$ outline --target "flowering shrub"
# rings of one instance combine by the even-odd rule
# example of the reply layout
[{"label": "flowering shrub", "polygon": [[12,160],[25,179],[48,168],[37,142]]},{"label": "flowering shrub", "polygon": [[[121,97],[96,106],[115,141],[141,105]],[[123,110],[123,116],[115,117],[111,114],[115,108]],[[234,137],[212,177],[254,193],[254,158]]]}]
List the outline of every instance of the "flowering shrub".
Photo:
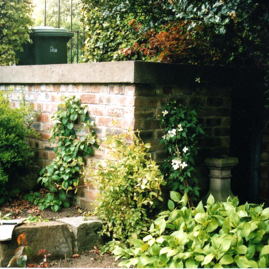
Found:
[{"label": "flowering shrub", "polygon": [[205,133],[198,122],[196,110],[187,107],[180,104],[178,101],[173,100],[164,105],[161,118],[161,125],[165,133],[162,137],[161,143],[165,143],[165,151],[168,155],[162,166],[162,171],[165,176],[165,178],[168,182],[168,186],[173,190],[179,190],[182,194],[186,192],[191,199],[195,199],[199,194],[197,185],[197,179],[193,176],[194,166],[194,158],[197,154],[198,150],[197,143],[197,136]]},{"label": "flowering shrub", "polygon": [[151,155],[148,151],[151,144],[144,144],[142,140],[132,132],[127,133],[118,135],[108,135],[102,146],[109,149],[109,155],[104,162],[99,164],[96,170],[91,170],[90,177],[91,182],[99,189],[100,195],[97,201],[96,213],[104,222],[102,234],[106,234],[116,240],[127,245],[131,236],[137,237],[142,233],[146,231],[150,224],[153,211],[159,208],[158,200],[162,201],[161,192],[161,185],[165,184],[163,176],[155,162],[151,159]]}]

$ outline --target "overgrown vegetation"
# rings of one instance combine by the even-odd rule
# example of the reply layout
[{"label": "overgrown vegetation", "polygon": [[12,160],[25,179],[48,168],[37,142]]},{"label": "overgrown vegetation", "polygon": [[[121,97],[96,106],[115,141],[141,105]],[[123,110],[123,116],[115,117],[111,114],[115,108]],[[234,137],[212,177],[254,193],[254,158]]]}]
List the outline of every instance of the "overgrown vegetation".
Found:
[{"label": "overgrown vegetation", "polygon": [[[227,65],[268,67],[267,42],[268,36],[269,6],[267,1],[250,0],[204,1],[193,0],[169,1],[126,0],[104,1],[96,1],[82,0],[85,22],[87,26],[96,25],[95,30],[103,37],[100,41],[97,39],[91,40],[93,34],[91,29],[89,33],[89,38],[86,43],[86,55],[91,51],[101,52],[107,44],[113,43],[112,50],[107,60],[139,59],[146,60],[155,60],[165,62],[173,62],[197,64]],[[114,20],[119,23],[123,22],[123,28],[112,28]],[[124,57],[115,57],[120,50]],[[113,44],[114,36],[116,33],[118,42]],[[86,57],[86,61],[92,61],[93,59]],[[102,15],[97,17],[96,12]]]},{"label": "overgrown vegetation", "polygon": [[246,204],[239,206],[239,202],[237,198],[232,199],[228,198],[227,202],[215,202],[213,196],[209,196],[205,208],[201,201],[196,208],[188,208],[186,194],[181,198],[180,194],[176,192],[171,192],[171,199],[168,204],[169,210],[160,213],[148,231],[148,235],[142,239],[130,239],[132,246],[129,250],[119,247],[114,250],[114,254],[119,258],[124,257],[128,259],[119,264],[126,267],[136,266],[139,268],[147,267],[154,268],[223,268],[227,267],[250,268],[267,268],[269,264],[269,247],[268,243],[269,235],[269,208],[263,209],[262,206]]},{"label": "overgrown vegetation", "polygon": [[[92,129],[94,122],[91,121],[88,111],[87,106],[82,106],[80,100],[74,96],[69,97],[63,97],[65,102],[59,106],[59,110],[53,115],[52,120],[56,123],[52,129],[52,136],[50,139],[53,143],[57,142],[57,147],[53,148],[56,155],[51,164],[50,164],[40,172],[41,176],[38,180],[43,185],[51,191],[42,199],[40,193],[33,193],[24,197],[39,206],[41,210],[43,210],[50,207],[53,211],[58,211],[63,207],[67,207],[71,206],[67,199],[66,193],[72,190],[76,191],[80,184],[80,181],[85,169],[85,160],[82,158],[88,155],[93,155],[94,151],[94,148],[98,148],[98,141],[95,133]],[[83,129],[84,131],[83,135],[76,134]],[[80,123],[82,127],[78,128]]]},{"label": "overgrown vegetation", "polygon": [[27,105],[24,101],[21,102],[19,107],[11,108],[8,96],[11,93],[4,93],[0,90],[0,205],[11,199],[16,192],[8,183],[10,179],[20,174],[20,176],[27,174],[31,168],[31,157],[33,157],[33,153],[27,141],[27,136],[36,136],[36,131],[30,127],[33,122],[35,115],[31,111],[31,107]]},{"label": "overgrown vegetation", "polygon": [[199,148],[197,145],[198,141],[198,137],[204,134],[201,124],[198,124],[197,114],[196,109],[184,106],[179,101],[171,100],[164,105],[161,118],[161,125],[165,134],[160,142],[165,144],[165,151],[168,156],[164,161],[162,167],[162,171],[168,183],[169,190],[180,191],[183,196],[184,193],[188,194],[190,206],[192,205],[192,201],[198,199],[199,195],[197,183],[197,179],[194,175],[195,168],[194,166],[195,162],[194,159],[198,152]]},{"label": "overgrown vegetation", "polygon": [[31,30],[29,29],[32,25],[31,13],[32,13],[32,0],[5,0],[0,2],[0,65],[7,65],[14,64],[17,59],[16,56],[16,51],[22,51],[22,45],[27,42],[30,42],[30,38],[29,34]]},{"label": "overgrown vegetation", "polygon": [[151,223],[151,219],[154,215],[154,210],[158,210],[159,205],[158,201],[162,201],[161,192],[161,185],[165,184],[163,177],[156,163],[152,160],[149,152],[150,144],[144,144],[137,134],[136,135],[131,131],[118,135],[108,135],[102,145],[107,152],[107,158],[103,163],[99,163],[96,168],[90,175],[91,182],[100,190],[100,195],[97,200],[96,213],[104,222],[102,233],[108,235],[114,241],[118,241],[127,245],[130,237],[138,237],[145,232]]}]

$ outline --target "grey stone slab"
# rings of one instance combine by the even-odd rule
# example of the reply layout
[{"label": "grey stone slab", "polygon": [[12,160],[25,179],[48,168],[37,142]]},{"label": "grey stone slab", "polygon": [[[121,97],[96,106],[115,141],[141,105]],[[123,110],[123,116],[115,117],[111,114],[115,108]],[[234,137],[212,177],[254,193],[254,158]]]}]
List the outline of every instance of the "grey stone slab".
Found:
[{"label": "grey stone slab", "polygon": [[73,255],[74,245],[74,235],[69,229],[66,224],[59,222],[53,221],[51,222],[44,222],[36,223],[24,224],[15,228],[13,234],[12,240],[3,242],[0,243],[0,267],[6,267],[9,261],[13,256],[15,251],[18,246],[17,241],[17,237],[24,232],[26,233],[26,239],[28,244],[33,250],[34,257],[35,257],[40,249],[45,249],[51,254],[50,259],[57,259],[62,258],[69,257]]},{"label": "grey stone slab", "polygon": [[94,246],[99,246],[103,244],[103,242],[102,237],[97,233],[101,230],[102,226],[102,221],[97,218],[98,217],[93,217],[89,218],[85,221],[83,217],[75,217],[73,218],[64,218],[56,220],[67,224],[70,230],[74,235],[75,239],[74,252],[79,254],[85,251],[86,251],[90,250],[94,248]]}]

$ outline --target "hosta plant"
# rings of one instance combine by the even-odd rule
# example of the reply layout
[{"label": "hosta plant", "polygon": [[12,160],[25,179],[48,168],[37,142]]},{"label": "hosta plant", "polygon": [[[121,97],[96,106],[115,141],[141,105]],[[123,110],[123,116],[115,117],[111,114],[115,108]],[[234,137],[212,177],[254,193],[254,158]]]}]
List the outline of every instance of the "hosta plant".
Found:
[{"label": "hosta plant", "polygon": [[[213,196],[209,197],[205,208],[201,201],[196,208],[187,208],[187,197],[185,194],[182,199],[180,195],[181,194],[171,191],[171,199],[168,204],[169,210],[160,213],[157,218],[151,226],[143,240],[137,239],[130,240],[132,246],[130,249],[118,247],[114,250],[114,254],[119,258],[123,257],[128,258],[119,265],[130,267],[130,266],[159,268],[163,267],[184,268],[223,268],[227,267],[250,268],[268,268],[269,264],[269,208],[263,209],[263,207],[258,205],[245,204],[240,206],[237,198],[232,199],[228,198],[227,202],[215,202]],[[180,209],[176,207],[176,204],[180,205]]]},{"label": "hosta plant", "polygon": [[91,177],[91,181],[100,190],[100,195],[97,201],[96,213],[104,222],[102,233],[112,237],[116,241],[123,242],[128,245],[128,239],[132,236],[136,237],[147,230],[151,222],[150,217],[154,210],[158,209],[158,201],[162,200],[161,193],[161,186],[164,182],[163,177],[157,165],[151,158],[151,154],[148,152],[150,148],[150,144],[144,144],[142,140],[136,135],[132,131],[118,135],[108,135],[106,139],[102,144],[102,147],[107,149],[109,155],[103,163],[99,163],[96,170],[92,170]]}]

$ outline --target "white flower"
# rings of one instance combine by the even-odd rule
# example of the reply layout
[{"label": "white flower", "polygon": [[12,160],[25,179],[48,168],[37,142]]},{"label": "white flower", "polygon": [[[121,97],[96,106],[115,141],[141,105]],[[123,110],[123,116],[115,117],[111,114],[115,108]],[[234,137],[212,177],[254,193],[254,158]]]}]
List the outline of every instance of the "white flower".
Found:
[{"label": "white flower", "polygon": [[168,133],[169,136],[172,137],[176,135],[176,129],[171,129],[173,130],[169,130]]},{"label": "white flower", "polygon": [[179,132],[183,131],[182,125],[180,123],[178,126],[178,130]]},{"label": "white flower", "polygon": [[165,111],[162,111],[163,116],[167,115],[169,113],[166,109]]},{"label": "white flower", "polygon": [[161,137],[164,139],[166,139],[166,136],[164,135]]},{"label": "white flower", "polygon": [[188,149],[186,146],[183,148],[183,152],[185,153],[189,150]]},{"label": "white flower", "polygon": [[179,159],[173,159],[172,162],[173,169],[176,170],[181,166],[181,160]]},{"label": "white flower", "polygon": [[183,169],[188,166],[187,165],[185,162],[181,163],[180,165],[182,168]]},{"label": "white flower", "polygon": [[179,166],[178,164],[173,164],[175,165],[172,165],[174,170],[176,170],[180,167]]}]

